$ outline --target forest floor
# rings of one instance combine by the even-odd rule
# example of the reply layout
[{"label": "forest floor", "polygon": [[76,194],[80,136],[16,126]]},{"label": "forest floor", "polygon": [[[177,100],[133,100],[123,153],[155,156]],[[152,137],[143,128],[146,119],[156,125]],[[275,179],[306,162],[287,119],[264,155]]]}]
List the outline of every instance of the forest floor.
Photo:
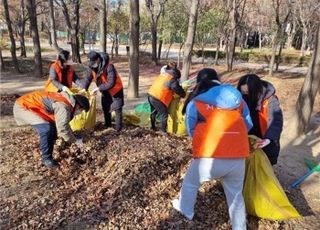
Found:
[{"label": "forest floor", "polygon": [[[14,73],[10,62],[6,59],[7,71],[1,73],[1,107],[0,133],[1,137],[0,170],[0,229],[30,229],[35,228],[48,229],[56,228],[89,229],[105,228],[154,229],[230,229],[224,196],[220,184],[215,182],[205,184],[200,190],[196,208],[196,215],[193,221],[187,221],[172,211],[170,201],[178,195],[182,177],[190,162],[190,142],[188,138],[171,136],[167,137],[152,132],[145,128],[127,126],[119,135],[112,129],[105,130],[101,127],[102,117],[99,111],[97,126],[94,132],[84,132],[85,150],[79,150],[73,145],[69,148],[59,145],[55,149],[55,156],[60,162],[61,166],[60,170],[49,170],[41,166],[37,136],[30,127],[17,127],[12,116],[12,107],[16,96],[34,90],[41,89],[46,79],[37,79],[32,76],[30,59],[21,60],[24,74]],[[233,72],[227,72],[225,66],[213,66],[225,82],[236,84],[239,77],[248,73],[255,73],[274,84],[284,113],[284,128],[281,140],[281,151],[278,163],[274,170],[290,201],[304,218],[296,220],[274,221],[248,217],[248,229],[320,229],[320,175],[315,173],[307,179],[296,189],[291,189],[290,185],[309,170],[304,163],[305,158],[320,163],[320,95],[317,96],[311,123],[308,134],[295,141],[291,141],[288,126],[293,113],[296,100],[304,79],[303,74],[283,71],[270,78],[262,68],[255,69],[238,67]],[[130,110],[139,103],[146,101],[146,93],[154,78],[160,71],[161,65],[156,66],[149,61],[149,57],[141,57],[140,66],[139,99],[126,100],[125,110]],[[126,87],[128,80],[128,58],[123,56],[112,60],[120,74]],[[201,69],[203,64],[192,65],[191,76]],[[55,57],[51,55],[43,55],[45,66]],[[80,65],[76,69],[81,77],[85,67]]]}]

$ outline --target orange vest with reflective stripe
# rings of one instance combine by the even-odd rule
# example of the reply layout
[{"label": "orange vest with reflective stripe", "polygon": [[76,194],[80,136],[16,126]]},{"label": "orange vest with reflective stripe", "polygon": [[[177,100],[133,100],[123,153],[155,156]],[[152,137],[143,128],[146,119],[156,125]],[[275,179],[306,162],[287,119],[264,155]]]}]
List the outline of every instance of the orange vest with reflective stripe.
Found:
[{"label": "orange vest with reflective stripe", "polygon": [[259,116],[259,123],[262,137],[264,137],[266,133],[268,127],[269,113],[269,101],[273,96],[277,98],[275,99],[278,99],[276,95],[275,95],[270,96],[270,97],[263,100],[262,103],[261,109],[258,114]]},{"label": "orange vest with reflective stripe", "polygon": [[55,118],[53,113],[48,113],[43,102],[44,97],[45,98],[49,98],[55,101],[56,102],[62,102],[66,104],[70,109],[71,113],[73,113],[74,109],[71,105],[69,101],[62,95],[59,93],[48,92],[42,91],[37,91],[26,94],[20,97],[16,100],[17,104],[18,104],[25,109],[31,111],[35,113],[41,117],[45,120],[49,122],[54,122]]},{"label": "orange vest with reflective stripe", "polygon": [[[58,81],[61,83],[63,82],[62,70],[59,64],[59,61],[55,61],[54,63],[50,65],[49,69],[50,69],[52,65],[53,65],[58,77]],[[72,66],[70,66],[66,75],[67,80],[67,84],[66,87],[71,88],[72,88],[73,77],[74,75],[74,70]],[[52,83],[52,79],[49,78],[46,82],[45,85],[45,91],[52,92],[58,92],[58,88]]]},{"label": "orange vest with reflective stripe", "polygon": [[168,84],[173,77],[169,74],[165,73],[161,74],[154,80],[154,81],[148,92],[149,95],[159,100],[168,107],[169,105],[172,100],[174,94],[172,90],[169,87],[168,89]]},{"label": "orange vest with reflective stripe", "polygon": [[195,105],[198,111],[206,120],[203,122],[198,122],[196,125],[193,136],[193,158],[243,158],[249,156],[249,145],[246,125],[242,117],[242,103],[239,108],[232,110],[222,109],[199,101],[195,101]]},{"label": "orange vest with reflective stripe", "polygon": [[[120,76],[116,70],[116,81],[114,86],[107,91],[113,96],[120,91],[123,87],[123,85]],[[108,82],[107,67],[112,63],[110,63],[104,70],[100,77],[101,79],[101,83],[104,84]],[[97,81],[97,77],[95,72],[93,71],[92,70],[93,79],[96,83]]]}]

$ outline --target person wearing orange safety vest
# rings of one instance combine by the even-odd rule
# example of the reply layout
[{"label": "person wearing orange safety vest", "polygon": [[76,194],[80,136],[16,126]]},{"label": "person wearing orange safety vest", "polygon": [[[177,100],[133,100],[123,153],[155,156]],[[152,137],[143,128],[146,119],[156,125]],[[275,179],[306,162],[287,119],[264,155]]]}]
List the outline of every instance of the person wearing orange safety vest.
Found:
[{"label": "person wearing orange safety vest", "polygon": [[[247,132],[252,126],[248,108],[237,89],[230,85],[226,84],[221,84],[215,70],[208,68],[204,68],[197,74],[197,84],[194,90],[187,99],[185,103],[184,111],[186,111],[186,125],[188,133],[192,138],[192,155],[193,159],[188,169],[184,178],[178,199],[174,199],[172,202],[173,207],[191,221],[194,215],[194,206],[196,202],[197,194],[198,190],[202,183],[215,179],[221,179],[227,201],[229,214],[231,221],[232,229],[246,229],[246,218],[245,205],[242,194],[243,185],[245,170],[245,158],[249,156],[249,144]],[[211,213],[215,211],[215,207],[212,207]]]},{"label": "person wearing orange safety vest", "polygon": [[102,93],[101,101],[104,114],[105,124],[105,128],[111,127],[111,111],[115,111],[115,127],[118,132],[122,129],[122,108],[124,104],[124,97],[123,86],[121,78],[114,66],[110,61],[107,53],[92,51],[88,55],[89,67],[83,82],[82,87],[87,90],[93,80],[96,84],[96,87],[92,90],[91,94],[97,94],[98,90]]},{"label": "person wearing orange safety vest", "polygon": [[72,88],[73,81],[76,85],[81,86],[81,84],[80,80],[76,74],[72,65],[75,64],[70,59],[70,55],[69,51],[63,50],[61,50],[58,55],[56,61],[50,65],[49,73],[49,77],[45,84],[45,91],[52,92],[58,92],[65,91],[69,92],[69,89]]},{"label": "person wearing orange safety vest", "polygon": [[238,83],[238,89],[241,93],[244,99],[248,105],[253,123],[253,127],[249,134],[252,134],[262,139],[262,140],[257,142],[256,146],[263,149],[272,165],[276,165],[280,150],[280,138],[283,127],[283,116],[279,101],[275,94],[275,90],[274,86],[270,83],[266,81],[260,79],[260,77],[254,74],[249,74],[241,77]]},{"label": "person wearing orange safety vest", "polygon": [[75,142],[78,146],[82,147],[82,140],[75,137],[69,124],[75,114],[83,110],[88,111],[90,106],[87,98],[81,95],[74,95],[72,96],[65,92],[59,93],[40,91],[36,91],[23,95],[17,99],[14,105],[13,112],[15,120],[18,125],[31,125],[37,132],[40,138],[40,150],[42,154],[42,161],[45,166],[50,167],[58,167],[59,165],[52,157],[54,145],[57,135],[63,138],[65,141],[70,143]]},{"label": "person wearing orange safety vest", "polygon": [[180,86],[179,81],[181,74],[178,69],[174,68],[166,71],[166,72],[159,75],[154,81],[148,92],[148,99],[151,109],[150,119],[151,121],[151,127],[154,131],[156,128],[156,116],[159,112],[160,120],[160,130],[166,134],[167,130],[168,108],[173,98],[174,94],[176,94],[181,97],[185,97],[186,94],[182,87]]}]

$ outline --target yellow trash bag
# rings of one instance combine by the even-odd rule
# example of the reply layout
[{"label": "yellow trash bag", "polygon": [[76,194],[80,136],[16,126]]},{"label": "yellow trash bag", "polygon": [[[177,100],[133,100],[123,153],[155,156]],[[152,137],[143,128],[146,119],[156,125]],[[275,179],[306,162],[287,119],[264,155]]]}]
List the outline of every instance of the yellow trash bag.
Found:
[{"label": "yellow trash bag", "polygon": [[[82,129],[90,129],[95,127],[96,119],[96,96],[94,95],[90,95],[89,91],[84,93],[80,93],[85,96],[89,99],[90,107],[90,108],[88,112],[83,111],[79,114],[74,117],[70,122],[71,129],[74,131],[78,131]],[[80,90],[81,89],[73,88],[71,89],[72,93],[78,93]]]},{"label": "yellow trash bag", "polygon": [[187,133],[185,125],[185,117],[182,113],[182,108],[183,110],[184,103],[180,101],[180,97],[174,97],[174,98],[171,102],[168,109],[169,114],[167,124],[167,132],[170,133],[177,134],[175,135],[182,136],[187,134]]},{"label": "yellow trash bag", "polygon": [[[263,150],[251,148],[250,157],[246,161],[246,166],[243,193],[246,209],[248,214],[262,218],[276,220],[283,220],[285,219],[301,217],[297,210],[292,205],[288,199],[273,171],[273,169],[268,159]],[[253,136],[250,136],[250,144],[253,145],[257,137]]]},{"label": "yellow trash bag", "polygon": [[[134,114],[129,113],[127,112],[123,112],[122,117],[123,115],[123,122],[124,124],[133,125],[139,125],[141,121],[139,117]],[[114,111],[112,113],[112,120],[115,120],[115,117],[116,115]]]}]

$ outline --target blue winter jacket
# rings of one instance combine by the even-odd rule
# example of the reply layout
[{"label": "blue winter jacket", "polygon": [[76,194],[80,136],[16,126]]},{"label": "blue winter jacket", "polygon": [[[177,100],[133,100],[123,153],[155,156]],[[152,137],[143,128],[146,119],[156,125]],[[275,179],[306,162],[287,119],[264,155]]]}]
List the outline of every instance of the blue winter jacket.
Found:
[{"label": "blue winter jacket", "polygon": [[252,128],[253,125],[247,105],[243,99],[241,93],[237,89],[232,86],[228,84],[221,84],[221,85],[213,87],[206,92],[198,95],[192,100],[188,103],[186,110],[186,124],[188,135],[192,137],[195,127],[197,123],[204,120],[203,116],[198,112],[194,101],[196,100],[216,107],[224,109],[230,109],[230,110],[238,108],[243,101],[244,107],[242,113],[242,115],[248,131]]}]

